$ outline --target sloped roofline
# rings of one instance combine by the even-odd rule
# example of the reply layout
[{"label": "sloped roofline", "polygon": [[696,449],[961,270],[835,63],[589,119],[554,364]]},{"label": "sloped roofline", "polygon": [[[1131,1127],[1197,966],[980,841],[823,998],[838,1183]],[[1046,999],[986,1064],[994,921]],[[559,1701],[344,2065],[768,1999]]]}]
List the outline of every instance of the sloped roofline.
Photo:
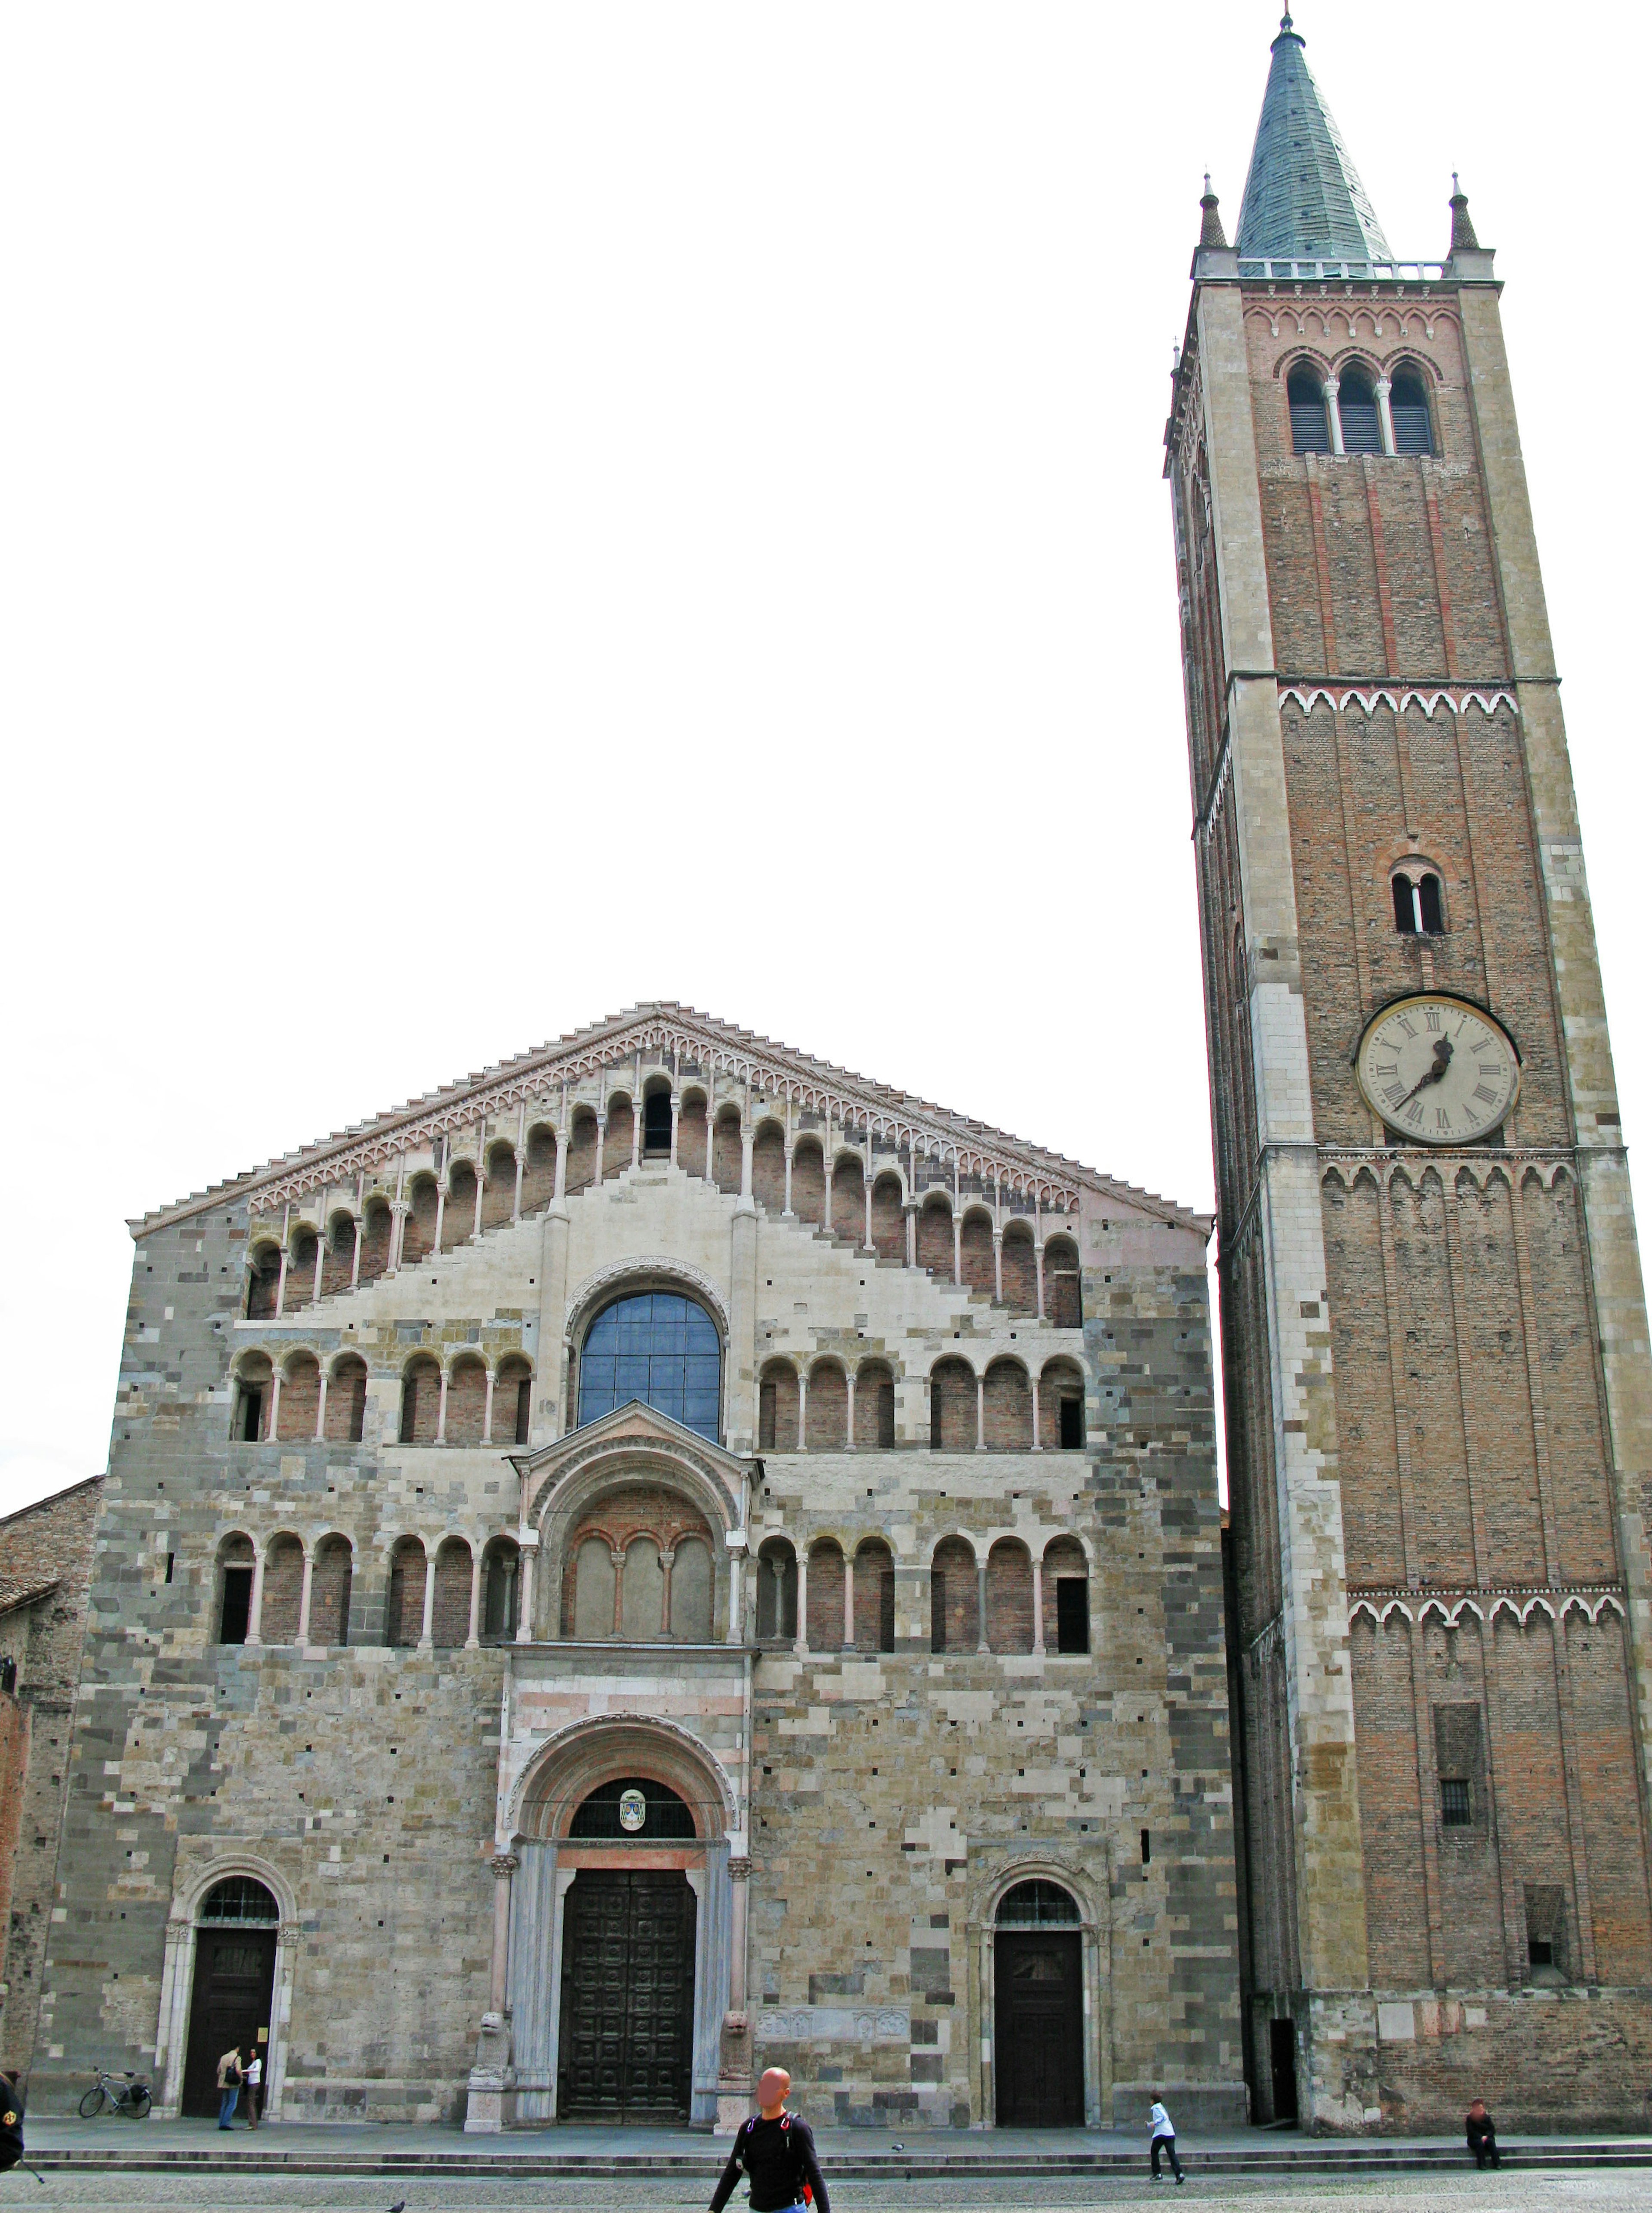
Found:
[{"label": "sloped roofline", "polygon": [[674,1064],[686,1059],[731,1077],[761,1099],[823,1112],[924,1155],[955,1159],[960,1173],[997,1174],[1057,1212],[1072,1210],[1082,1190],[1113,1198],[1172,1226],[1208,1237],[1210,1217],[987,1125],[673,1002],[646,1002],[489,1069],[471,1075],[271,1162],[127,1222],[134,1240],[237,1198],[256,1198],[272,1210],[326,1183],[338,1185],[382,1165],[405,1149],[473,1125],[481,1114],[555,1102],[560,1091],[638,1054]]}]

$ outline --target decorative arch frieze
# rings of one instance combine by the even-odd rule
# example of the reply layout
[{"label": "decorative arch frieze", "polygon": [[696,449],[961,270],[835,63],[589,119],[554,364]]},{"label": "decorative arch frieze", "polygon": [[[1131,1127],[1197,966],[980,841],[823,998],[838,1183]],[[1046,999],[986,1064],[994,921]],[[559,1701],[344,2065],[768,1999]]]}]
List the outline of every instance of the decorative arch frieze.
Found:
[{"label": "decorative arch frieze", "polygon": [[1488,716],[1503,709],[1517,716],[1520,712],[1518,699],[1511,689],[1441,685],[1426,689],[1380,686],[1369,687],[1289,682],[1280,686],[1280,706],[1292,701],[1305,713],[1311,713],[1318,703],[1343,711],[1356,704],[1369,716],[1381,704],[1398,713],[1417,705],[1431,719],[1441,707],[1459,717],[1475,706]]}]

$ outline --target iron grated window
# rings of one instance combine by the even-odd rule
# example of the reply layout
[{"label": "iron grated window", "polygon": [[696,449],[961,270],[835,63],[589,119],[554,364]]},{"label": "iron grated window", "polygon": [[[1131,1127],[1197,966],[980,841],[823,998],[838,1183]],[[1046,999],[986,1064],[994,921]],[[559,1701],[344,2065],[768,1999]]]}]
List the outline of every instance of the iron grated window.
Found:
[{"label": "iron grated window", "polygon": [[1441,1778],[1442,1819],[1443,1826],[1472,1826],[1472,1788],[1466,1779]]}]

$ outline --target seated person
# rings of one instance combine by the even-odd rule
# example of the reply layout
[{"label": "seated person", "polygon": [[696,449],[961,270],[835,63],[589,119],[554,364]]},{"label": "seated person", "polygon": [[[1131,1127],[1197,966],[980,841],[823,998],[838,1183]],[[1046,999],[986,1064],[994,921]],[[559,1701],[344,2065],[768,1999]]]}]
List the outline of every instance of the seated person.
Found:
[{"label": "seated person", "polygon": [[1500,2166],[1500,2155],[1496,2138],[1494,2122],[1482,2099],[1477,2097],[1472,2103],[1466,2118],[1466,2135],[1468,2147],[1474,2155],[1478,2168]]}]

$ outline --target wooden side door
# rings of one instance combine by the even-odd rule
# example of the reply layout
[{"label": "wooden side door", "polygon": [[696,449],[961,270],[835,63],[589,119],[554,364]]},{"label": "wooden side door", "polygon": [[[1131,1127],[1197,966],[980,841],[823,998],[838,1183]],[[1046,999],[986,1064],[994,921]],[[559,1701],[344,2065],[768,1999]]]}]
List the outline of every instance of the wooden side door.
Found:
[{"label": "wooden side door", "polygon": [[1082,2125],[1083,2121],[1082,2015],[1080,1941],[1076,1930],[1003,1931],[996,1936],[995,1982],[996,2116],[998,2125],[1027,2127]]},{"label": "wooden side door", "polygon": [[[198,1930],[181,2111],[186,2115],[215,2118],[218,2108],[216,2061],[234,2044],[246,2054],[255,2047],[263,2052],[267,2088],[276,1931],[272,1929],[203,1928]],[[267,2040],[259,2042],[261,2029]]]}]

